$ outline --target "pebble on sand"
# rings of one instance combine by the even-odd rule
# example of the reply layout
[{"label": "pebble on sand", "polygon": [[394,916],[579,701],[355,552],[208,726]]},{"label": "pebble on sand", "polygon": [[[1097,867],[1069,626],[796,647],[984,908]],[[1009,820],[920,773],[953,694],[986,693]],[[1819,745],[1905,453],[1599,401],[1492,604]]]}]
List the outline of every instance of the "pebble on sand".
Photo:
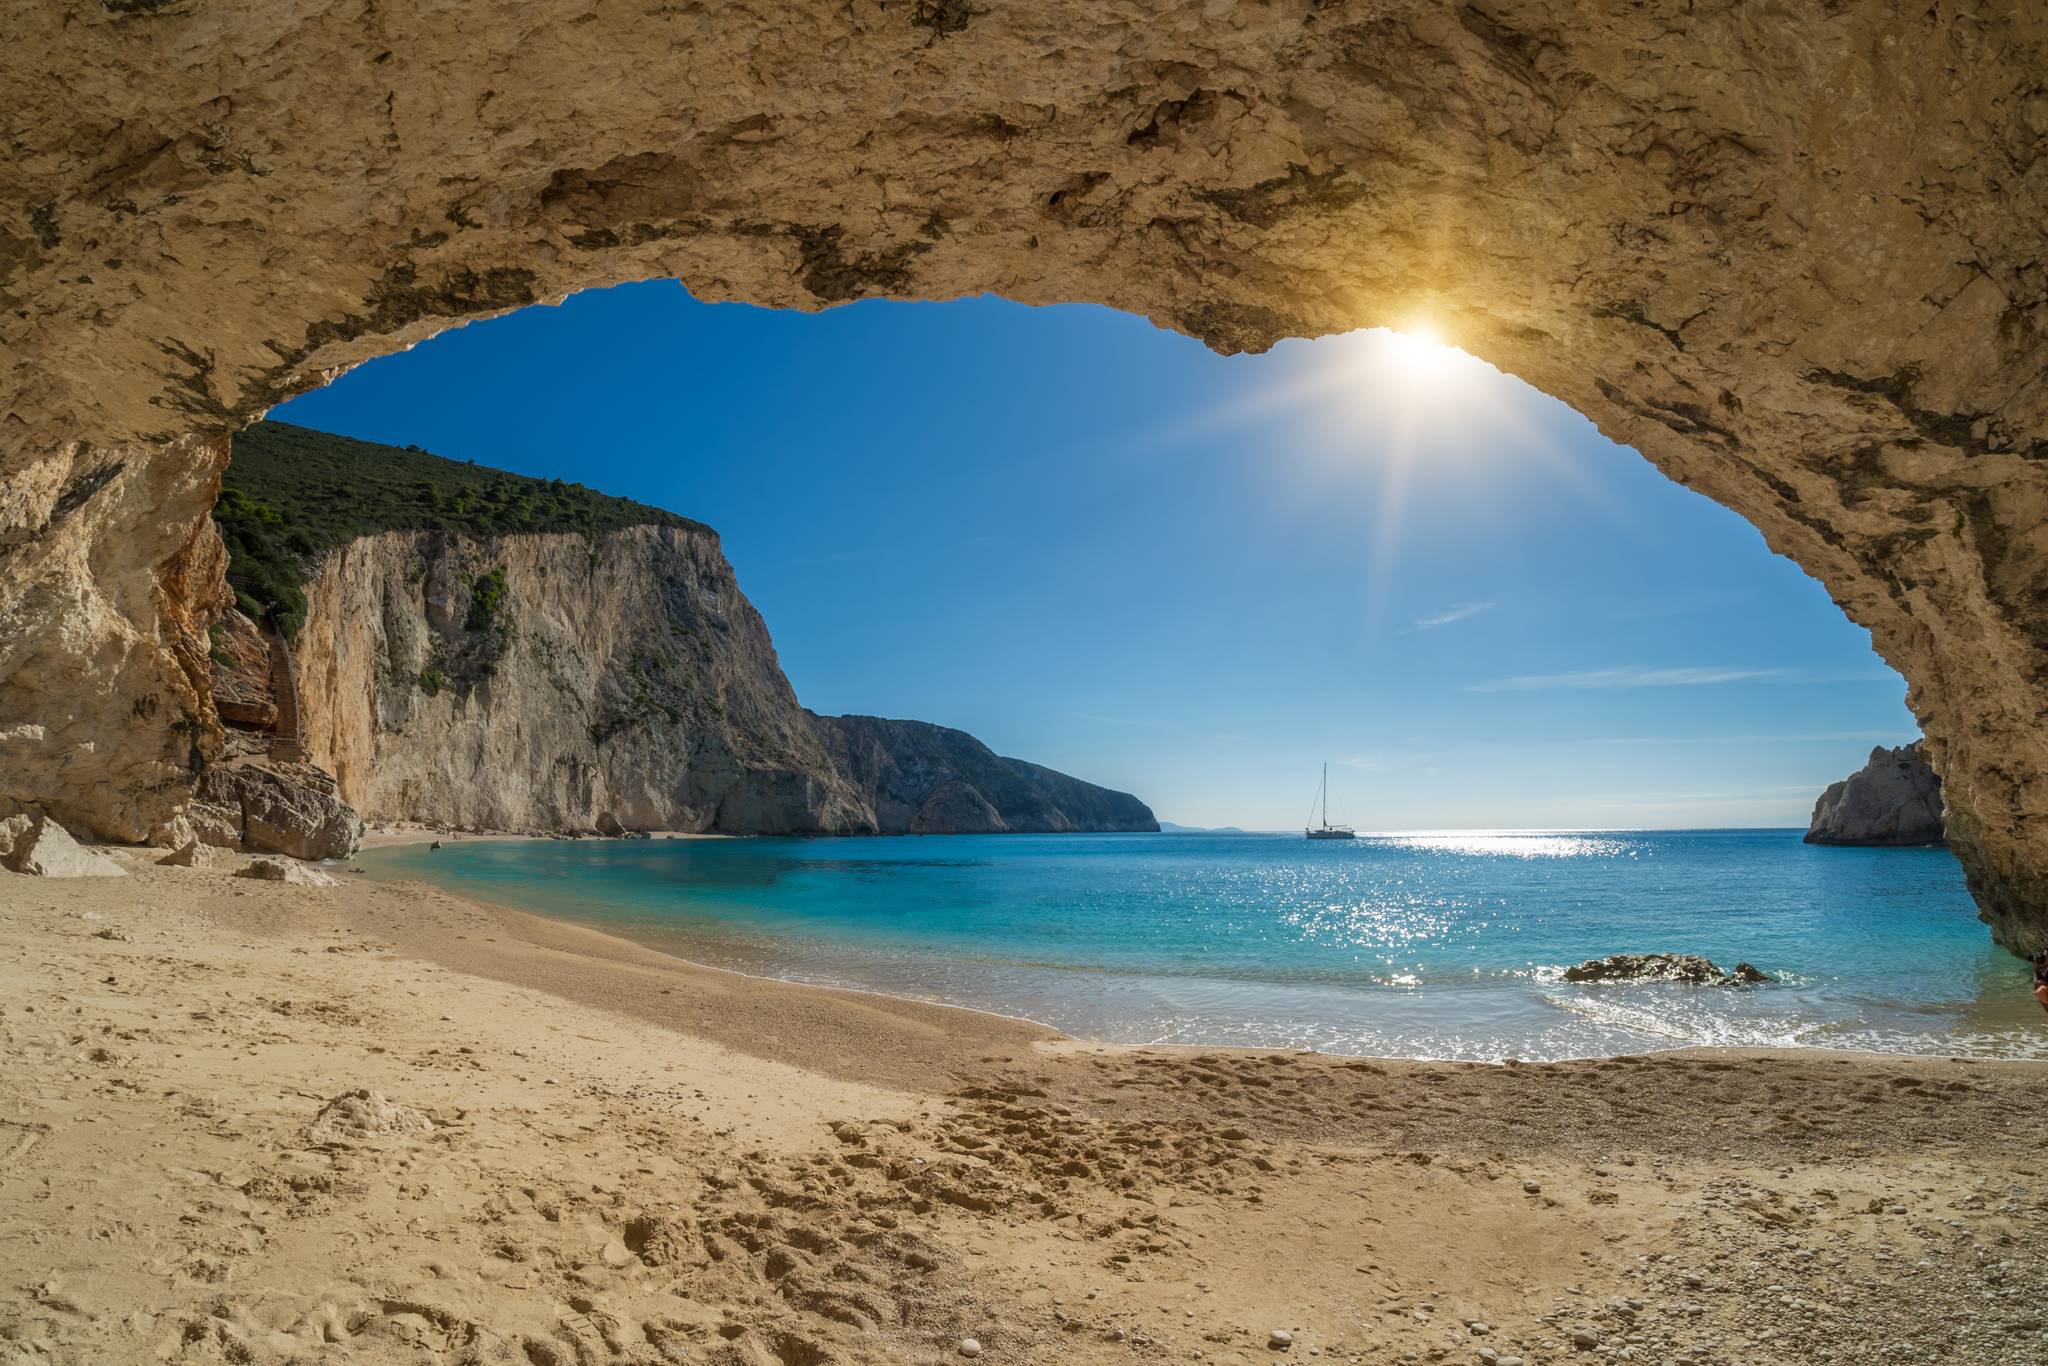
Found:
[{"label": "pebble on sand", "polygon": [[1269,1335],[1268,1346],[1276,1350],[1285,1350],[1291,1346],[1293,1342],[1292,1334],[1285,1329],[1272,1329]]},{"label": "pebble on sand", "polygon": [[963,1357],[972,1358],[979,1357],[982,1353],[982,1347],[977,1339],[970,1337],[962,1339],[959,1345],[959,1352]]}]

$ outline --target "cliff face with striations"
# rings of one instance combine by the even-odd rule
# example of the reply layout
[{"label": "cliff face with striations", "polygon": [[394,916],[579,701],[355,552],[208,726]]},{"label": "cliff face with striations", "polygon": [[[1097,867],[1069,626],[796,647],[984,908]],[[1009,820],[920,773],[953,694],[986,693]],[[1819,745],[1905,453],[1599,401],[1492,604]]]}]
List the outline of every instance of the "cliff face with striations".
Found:
[{"label": "cliff face with striations", "polygon": [[1948,831],[1987,922],[2015,950],[2048,943],[2048,275],[2040,243],[2048,211],[2048,9],[2030,4],[1569,4],[1556,0],[1147,0],[744,6],[531,3],[461,8],[310,0],[15,5],[0,60],[6,157],[0,191],[0,799],[50,801],[104,834],[138,831],[185,800],[206,720],[166,563],[202,525],[218,440],[291,394],[451,325],[629,279],[678,278],[704,298],[810,310],[864,297],[1094,302],[1144,315],[1225,351],[1423,317],[1455,343],[1569,403],[1677,480],[1735,509],[1821,581],[1904,676],[1948,805]]},{"label": "cliff face with striations", "polygon": [[308,748],[365,816],[513,830],[593,830],[602,825],[742,833],[851,831],[873,824],[858,797],[835,773],[779,667],[766,627],[740,591],[712,533],[692,528],[649,526],[612,531],[593,541],[571,535],[472,536],[400,531],[362,538],[327,556],[308,588],[309,613],[298,642]]},{"label": "cliff face with striations", "polygon": [[1890,748],[1874,747],[1864,768],[1846,779],[1830,785],[1817,800],[1805,841],[1812,844],[1906,846],[1942,843],[1945,837],[1940,779],[1927,764],[1917,744]]},{"label": "cliff face with striations", "polygon": [[298,638],[299,683],[310,758],[336,776],[342,796],[373,820],[411,820],[473,828],[545,831],[673,829],[743,834],[1154,829],[1150,811],[1136,799],[992,754],[966,734],[917,723],[815,718],[797,703],[760,616],[742,594],[712,531],[694,525],[629,527],[595,537],[391,532],[358,539],[327,555],[307,589],[308,615]]},{"label": "cliff face with striations", "polygon": [[223,439],[182,441],[174,461],[68,443],[25,467],[0,458],[0,818],[19,810],[39,809],[81,835],[139,842],[170,828],[205,765],[218,754],[223,732],[210,699],[207,628],[226,609],[225,550],[206,513],[214,503],[230,443]]}]

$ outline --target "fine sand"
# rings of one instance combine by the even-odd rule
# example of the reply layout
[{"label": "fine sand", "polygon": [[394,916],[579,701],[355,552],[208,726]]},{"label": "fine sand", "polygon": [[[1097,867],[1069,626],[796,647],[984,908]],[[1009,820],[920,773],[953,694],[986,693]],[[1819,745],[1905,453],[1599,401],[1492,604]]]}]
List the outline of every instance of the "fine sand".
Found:
[{"label": "fine sand", "polygon": [[712,1366],[961,1361],[970,1337],[985,1362],[1266,1361],[1291,1357],[1350,1362],[2032,1362],[2048,1359],[2047,1064],[1696,1052],[1545,1066],[1409,1064],[1242,1051],[1102,1048],[1003,1018],[699,969],[618,940],[404,883],[305,888],[151,865],[140,851],[116,851],[130,877],[64,881],[0,874],[0,1363],[301,1362],[703,1363]]}]

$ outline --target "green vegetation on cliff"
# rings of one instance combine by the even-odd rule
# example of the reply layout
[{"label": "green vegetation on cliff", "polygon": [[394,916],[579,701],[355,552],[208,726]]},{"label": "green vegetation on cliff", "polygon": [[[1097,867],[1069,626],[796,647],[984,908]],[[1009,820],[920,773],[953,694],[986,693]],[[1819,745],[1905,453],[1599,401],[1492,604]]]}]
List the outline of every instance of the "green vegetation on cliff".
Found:
[{"label": "green vegetation on cliff", "polygon": [[645,525],[705,528],[673,513],[559,480],[536,479],[429,454],[415,447],[398,448],[341,437],[279,422],[261,422],[237,434],[215,515],[229,552],[228,577],[241,610],[255,620],[272,608],[283,631],[294,636],[305,618],[304,586],[322,555],[359,537],[391,531],[426,530],[485,536],[530,533],[570,533],[592,538],[622,528]]}]

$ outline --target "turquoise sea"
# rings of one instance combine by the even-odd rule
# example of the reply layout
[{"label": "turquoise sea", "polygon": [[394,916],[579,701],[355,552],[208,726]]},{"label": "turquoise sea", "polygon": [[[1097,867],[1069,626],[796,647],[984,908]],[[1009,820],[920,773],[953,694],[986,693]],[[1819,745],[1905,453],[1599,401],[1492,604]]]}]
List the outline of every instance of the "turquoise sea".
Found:
[{"label": "turquoise sea", "polygon": [[[589,924],[702,963],[807,982],[864,988],[1032,1018],[1084,1037],[1123,1042],[1305,1047],[1347,1054],[1489,1060],[1595,1056],[1698,1044],[1846,1048],[1980,1056],[2048,1055],[2048,1020],[2030,1000],[2026,966],[1992,946],[1947,850],[1810,848],[1790,829],[1716,831],[1403,834],[1313,844],[1296,835],[1087,835],[608,841],[463,841],[371,851],[361,861],[371,876],[425,879],[462,894]],[[1783,980],[1751,989],[1564,984],[1565,965],[1619,951],[1679,951],[1753,963]]]}]

